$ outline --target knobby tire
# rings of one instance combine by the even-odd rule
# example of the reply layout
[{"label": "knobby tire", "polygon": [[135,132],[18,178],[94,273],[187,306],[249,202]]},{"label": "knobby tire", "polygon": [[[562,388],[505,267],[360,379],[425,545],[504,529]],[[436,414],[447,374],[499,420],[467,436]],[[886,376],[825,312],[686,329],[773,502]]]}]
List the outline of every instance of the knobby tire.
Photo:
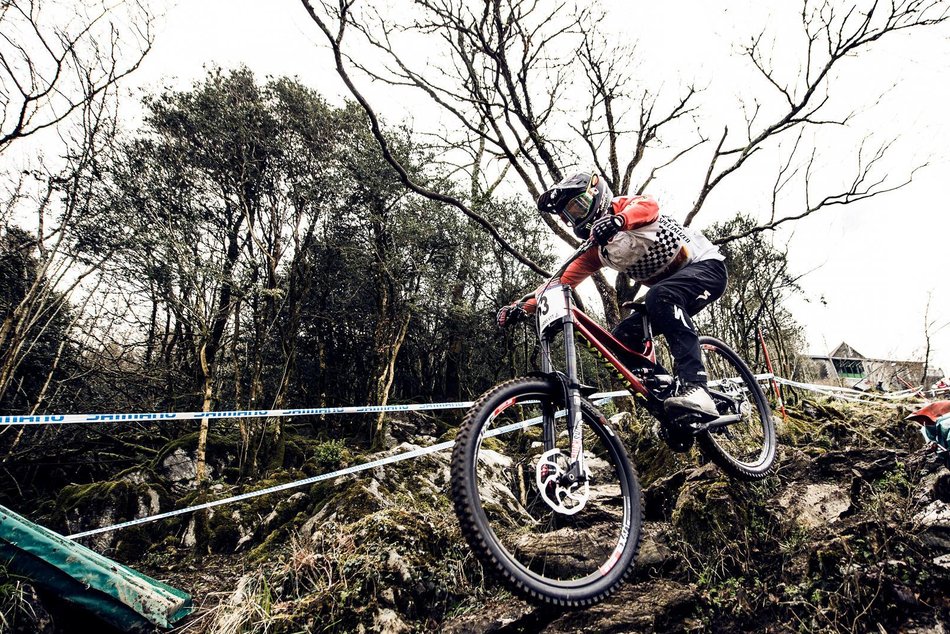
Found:
[{"label": "knobby tire", "polygon": [[[704,360],[709,376],[711,393],[718,388],[711,383],[723,377],[714,376],[714,364],[709,361],[715,359],[725,362],[731,366],[730,377],[733,371],[742,380],[737,389],[745,390],[748,395],[748,417],[736,424],[719,431],[701,433],[696,438],[702,453],[732,477],[747,480],[757,480],[766,477],[774,467],[777,449],[775,422],[768,402],[752,371],[739,355],[723,342],[712,337],[702,336],[699,343],[704,350]],[[736,453],[727,441],[729,435],[736,437],[744,432],[751,438],[747,444],[754,445],[758,453],[750,460],[732,454]],[[706,358],[705,353],[716,356]]]},{"label": "knobby tire", "polygon": [[[504,513],[492,508],[537,494],[537,484],[523,477],[519,479],[523,488],[533,487],[533,492],[522,491],[500,500],[487,495],[484,504],[477,471],[484,441],[484,454],[496,455],[493,443],[497,438],[484,438],[500,409],[511,406],[512,399],[523,399],[517,403],[530,403],[546,399],[555,410],[563,407],[563,392],[558,382],[539,377],[527,377],[508,381],[493,388],[479,398],[464,418],[454,445],[451,463],[451,493],[463,535],[482,564],[499,575],[519,595],[534,602],[569,607],[593,605],[611,595],[630,576],[640,543],[643,514],[642,494],[635,471],[620,440],[609,427],[603,416],[588,402],[582,401],[582,414],[585,427],[585,457],[588,448],[599,466],[600,477],[591,477],[591,489],[600,482],[603,493],[595,502],[604,504],[601,508],[593,501],[575,516],[559,516],[541,503],[532,509],[550,513],[553,528],[538,536],[539,550],[548,547],[548,535],[568,533],[575,528],[562,528],[565,524],[576,521],[577,545],[587,539],[591,542],[605,534],[619,536],[613,552],[601,567],[576,579],[553,578],[556,572],[548,573],[546,559],[539,572],[533,558],[527,565],[519,560],[520,545],[512,552],[505,541],[512,516],[521,518],[517,512]],[[531,525],[532,516],[525,512],[526,521],[520,540],[535,538],[534,529],[545,530],[540,520]],[[507,472],[527,472],[529,466],[538,464],[536,458],[523,455]],[[507,497],[510,492],[491,479],[482,486],[497,496],[500,489]],[[583,535],[586,520],[574,520],[588,510],[598,518]],[[620,522],[614,522],[618,500],[623,500]],[[555,420],[557,431],[565,430],[565,418]],[[507,521],[496,519],[494,515],[504,515]],[[561,551],[552,551],[551,556],[556,559]],[[615,476],[616,484],[606,481]],[[601,547],[597,556],[608,549]],[[541,443],[525,443],[533,447]],[[493,528],[503,528],[497,534]],[[611,537],[603,537],[609,544]]]}]

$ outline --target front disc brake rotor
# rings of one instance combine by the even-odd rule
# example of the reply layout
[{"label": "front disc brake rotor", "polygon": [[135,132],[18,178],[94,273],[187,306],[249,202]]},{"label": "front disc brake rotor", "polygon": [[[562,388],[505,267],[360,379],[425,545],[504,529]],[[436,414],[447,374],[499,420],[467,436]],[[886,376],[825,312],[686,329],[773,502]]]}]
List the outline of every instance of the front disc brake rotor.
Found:
[{"label": "front disc brake rotor", "polygon": [[546,504],[556,512],[567,515],[574,515],[584,508],[590,496],[589,477],[585,477],[582,482],[576,482],[566,487],[561,484],[562,476],[566,473],[569,460],[559,449],[555,448],[541,455],[536,468],[536,480],[539,491]]}]

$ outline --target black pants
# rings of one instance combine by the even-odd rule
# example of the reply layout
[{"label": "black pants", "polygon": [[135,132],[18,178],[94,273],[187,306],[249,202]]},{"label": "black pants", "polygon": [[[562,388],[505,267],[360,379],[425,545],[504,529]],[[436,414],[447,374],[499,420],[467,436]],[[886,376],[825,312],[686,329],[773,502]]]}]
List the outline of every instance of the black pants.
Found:
[{"label": "black pants", "polygon": [[[683,383],[706,383],[707,375],[703,365],[697,332],[690,318],[721,296],[725,290],[728,276],[724,262],[716,260],[707,260],[687,265],[675,274],[651,287],[645,297],[647,312],[654,334],[664,334],[675,362],[677,375]],[[613,333],[622,343],[634,349],[641,349],[644,336],[641,316],[634,312],[614,328]]]}]

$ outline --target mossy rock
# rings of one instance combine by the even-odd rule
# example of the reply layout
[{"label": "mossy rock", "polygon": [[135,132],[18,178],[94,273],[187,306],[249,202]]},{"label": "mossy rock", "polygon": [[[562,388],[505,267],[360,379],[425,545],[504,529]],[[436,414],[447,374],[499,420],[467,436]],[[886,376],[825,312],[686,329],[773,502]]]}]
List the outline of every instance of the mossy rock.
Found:
[{"label": "mossy rock", "polygon": [[[207,442],[206,459],[209,478],[214,479],[225,472],[236,473],[236,461],[241,449],[241,441],[237,433],[209,433]],[[199,432],[194,432],[183,436],[171,441],[162,447],[148,465],[149,469],[164,476],[168,475],[169,468],[168,459],[178,451],[188,460],[194,463],[199,437]],[[181,474],[173,480],[182,481],[189,480],[195,469],[191,467],[185,470],[191,472],[186,475]]]},{"label": "mossy rock", "polygon": [[[128,477],[132,473],[127,473],[125,478],[108,481],[70,485],[63,488],[54,503],[51,524],[64,527],[67,532],[90,529],[122,522],[161,511],[164,501],[168,499],[168,493],[164,487],[142,481],[134,481]],[[112,533],[106,533],[89,538],[91,545],[100,550],[114,546],[120,559],[131,560],[141,557],[156,540],[160,540],[161,528],[156,525],[144,525]]]},{"label": "mossy rock", "polygon": [[733,496],[734,484],[723,480],[696,480],[685,482],[678,497],[671,519],[673,524],[680,532],[687,542],[698,548],[712,548],[719,544],[729,542],[737,538],[737,532],[748,521],[748,512],[744,503]]}]

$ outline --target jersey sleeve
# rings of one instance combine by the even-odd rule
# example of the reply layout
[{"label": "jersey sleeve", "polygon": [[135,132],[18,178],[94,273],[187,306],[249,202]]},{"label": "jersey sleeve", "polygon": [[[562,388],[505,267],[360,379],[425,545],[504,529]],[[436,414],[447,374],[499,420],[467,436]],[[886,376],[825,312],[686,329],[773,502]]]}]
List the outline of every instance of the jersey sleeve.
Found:
[{"label": "jersey sleeve", "polygon": [[[596,245],[594,245],[583,254],[576,260],[570,264],[562,275],[559,281],[561,284],[568,285],[574,288],[603,266]],[[533,314],[537,306],[537,299],[532,297],[523,304],[523,309],[529,314]],[[536,289],[535,293],[540,292],[544,288],[543,284]]]},{"label": "jersey sleeve", "polygon": [[624,224],[622,230],[629,231],[655,222],[659,216],[659,208],[657,202],[651,196],[636,196],[634,197],[621,197],[612,201],[615,213],[623,218]]}]

